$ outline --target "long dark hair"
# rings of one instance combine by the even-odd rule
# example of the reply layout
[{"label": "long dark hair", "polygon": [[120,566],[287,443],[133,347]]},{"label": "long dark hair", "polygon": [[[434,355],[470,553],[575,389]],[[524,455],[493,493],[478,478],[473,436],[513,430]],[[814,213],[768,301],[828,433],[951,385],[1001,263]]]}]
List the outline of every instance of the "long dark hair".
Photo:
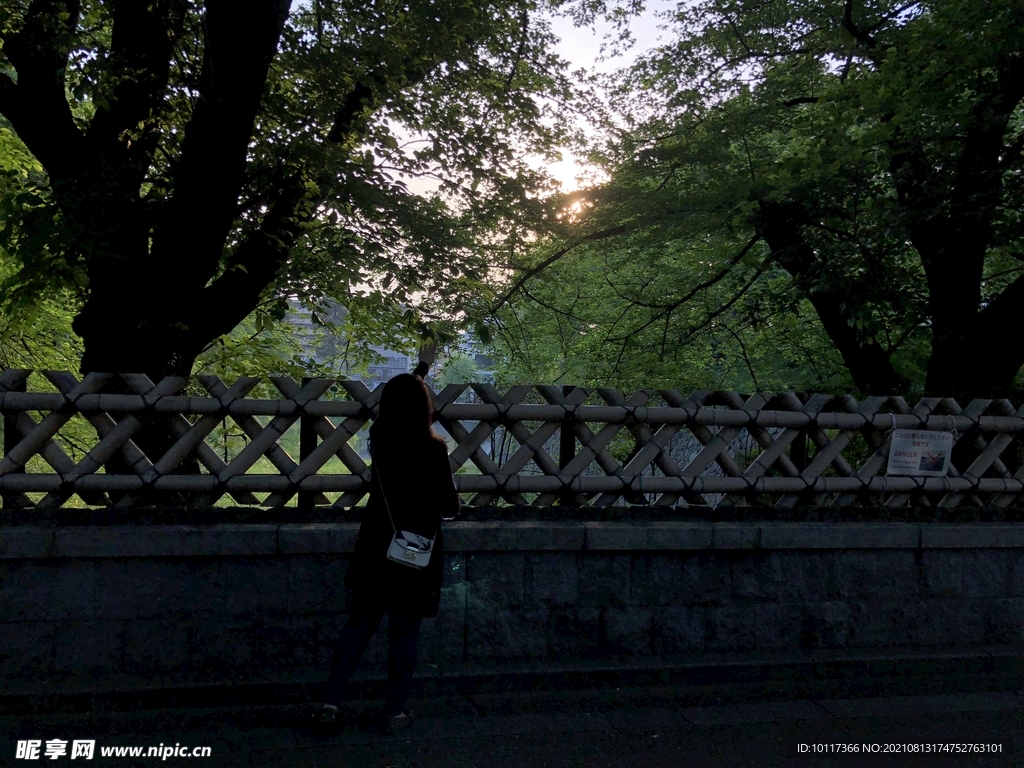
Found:
[{"label": "long dark hair", "polygon": [[427,387],[421,379],[410,374],[401,374],[389,380],[384,386],[379,403],[379,414],[370,428],[371,450],[405,447],[414,448],[428,441],[444,441],[432,431],[433,406]]}]

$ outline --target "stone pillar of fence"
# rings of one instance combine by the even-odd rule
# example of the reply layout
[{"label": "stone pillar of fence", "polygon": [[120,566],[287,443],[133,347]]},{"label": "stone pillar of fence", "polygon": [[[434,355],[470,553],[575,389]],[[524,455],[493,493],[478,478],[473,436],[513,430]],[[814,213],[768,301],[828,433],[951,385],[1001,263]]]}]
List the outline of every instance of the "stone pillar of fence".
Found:
[{"label": "stone pillar of fence", "polygon": [[[559,450],[559,469],[565,469],[575,456],[576,446],[576,420],[567,415],[563,421],[560,429]],[[562,505],[569,506],[580,506],[580,500],[572,492],[564,492],[560,500]],[[576,385],[563,385],[562,390],[563,397],[567,397],[576,389]]]},{"label": "stone pillar of fence", "polygon": [[[317,447],[317,437],[315,429],[315,420],[304,412],[300,418],[300,438],[299,442],[300,458],[300,464],[308,458]],[[312,491],[299,491],[297,501],[299,508],[309,508],[314,506],[316,493]],[[305,387],[312,379],[308,377],[303,377],[301,386]]]}]

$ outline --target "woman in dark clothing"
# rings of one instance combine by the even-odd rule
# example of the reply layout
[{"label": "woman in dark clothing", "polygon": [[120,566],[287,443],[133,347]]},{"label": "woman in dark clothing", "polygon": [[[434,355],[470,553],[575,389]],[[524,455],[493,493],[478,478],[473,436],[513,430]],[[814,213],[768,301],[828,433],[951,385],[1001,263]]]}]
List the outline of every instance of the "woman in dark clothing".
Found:
[{"label": "woman in dark clothing", "polygon": [[[421,619],[437,615],[443,574],[442,518],[453,518],[461,505],[454,485],[445,443],[432,432],[432,404],[422,378],[426,364],[420,363],[414,375],[404,374],[390,379],[382,392],[378,417],[370,428],[371,475],[369,499],[344,584],[351,588],[353,602],[350,618],[336,645],[322,703],[317,713],[322,721],[334,720],[347,683],[386,612],[389,617],[388,689],[384,722],[391,733],[409,724],[412,713],[404,709],[417,659],[416,647]],[[434,541],[428,564],[420,569],[387,559],[386,553],[396,530],[414,533]]]}]

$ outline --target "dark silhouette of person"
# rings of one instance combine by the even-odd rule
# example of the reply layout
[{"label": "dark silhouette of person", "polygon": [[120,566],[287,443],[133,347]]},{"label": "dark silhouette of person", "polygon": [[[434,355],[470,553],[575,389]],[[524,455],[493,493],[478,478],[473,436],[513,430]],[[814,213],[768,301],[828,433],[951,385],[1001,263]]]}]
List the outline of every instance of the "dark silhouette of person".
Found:
[{"label": "dark silhouette of person", "polygon": [[[422,618],[437,616],[443,575],[444,552],[441,520],[454,518],[460,506],[444,441],[432,431],[433,407],[423,379],[428,364],[421,362],[414,374],[401,374],[386,382],[380,399],[379,414],[370,429],[371,476],[369,498],[344,584],[352,589],[351,615],[334,648],[331,670],[315,717],[322,722],[333,722],[344,697],[344,690],[383,617],[387,612],[389,641],[387,697],[384,714],[385,731],[394,732],[408,725],[413,714],[405,707],[417,662],[417,642]],[[389,560],[387,554],[396,530],[414,533],[434,541],[428,564],[420,569]]]}]

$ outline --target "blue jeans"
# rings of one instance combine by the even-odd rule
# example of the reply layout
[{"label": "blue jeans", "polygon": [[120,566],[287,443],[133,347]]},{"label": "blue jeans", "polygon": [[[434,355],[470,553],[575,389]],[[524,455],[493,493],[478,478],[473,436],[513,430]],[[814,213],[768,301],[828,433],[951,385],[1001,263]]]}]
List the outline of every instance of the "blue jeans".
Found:
[{"label": "blue jeans", "polygon": [[393,717],[401,714],[409,694],[417,661],[417,642],[421,622],[420,618],[406,616],[382,607],[378,609],[359,607],[351,615],[334,648],[330,673],[324,688],[324,701],[338,706],[344,699],[344,689],[355,670],[372,636],[379,626],[385,612],[389,613],[389,627],[388,683],[385,715]]}]

